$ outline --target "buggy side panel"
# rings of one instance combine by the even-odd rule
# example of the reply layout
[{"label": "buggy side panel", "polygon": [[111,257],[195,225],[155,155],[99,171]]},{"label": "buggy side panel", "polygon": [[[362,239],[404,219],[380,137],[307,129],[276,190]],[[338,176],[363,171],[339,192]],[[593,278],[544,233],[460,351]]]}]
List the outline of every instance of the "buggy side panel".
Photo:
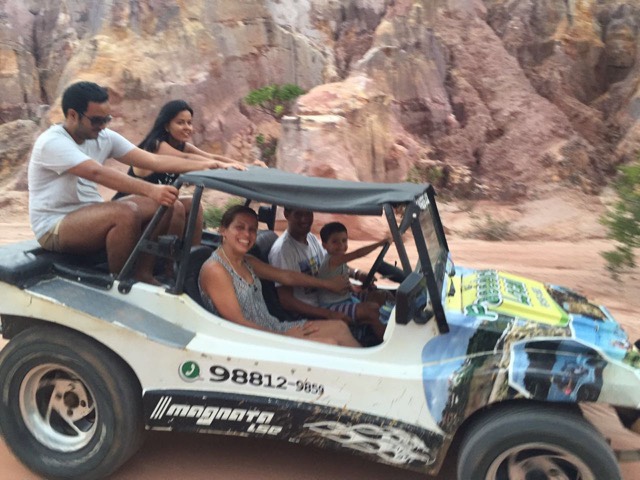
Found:
[{"label": "buggy side panel", "polygon": [[81,284],[58,278],[51,279],[41,282],[27,289],[28,292],[51,299],[59,303],[105,321],[124,326],[142,334],[149,339],[171,347],[184,348],[194,338],[195,333],[167,321],[159,316],[101,292],[94,288],[86,287]]},{"label": "buggy side panel", "polygon": [[447,440],[442,434],[399,421],[344,409],[282,399],[214,392],[165,390],[155,390],[144,393],[144,415],[149,429],[189,431],[284,439],[292,442],[334,448],[346,448],[371,460],[425,473],[434,472],[439,469]]}]

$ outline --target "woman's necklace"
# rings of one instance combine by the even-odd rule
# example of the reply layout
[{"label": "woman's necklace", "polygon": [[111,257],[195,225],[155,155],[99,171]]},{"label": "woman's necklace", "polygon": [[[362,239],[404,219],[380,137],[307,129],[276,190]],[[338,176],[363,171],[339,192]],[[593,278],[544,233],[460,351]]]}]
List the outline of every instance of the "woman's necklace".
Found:
[{"label": "woman's necklace", "polygon": [[235,274],[243,280],[248,284],[250,285],[252,284],[241,275],[239,273],[227,255],[222,245],[219,249],[224,257],[225,260],[231,268]]}]

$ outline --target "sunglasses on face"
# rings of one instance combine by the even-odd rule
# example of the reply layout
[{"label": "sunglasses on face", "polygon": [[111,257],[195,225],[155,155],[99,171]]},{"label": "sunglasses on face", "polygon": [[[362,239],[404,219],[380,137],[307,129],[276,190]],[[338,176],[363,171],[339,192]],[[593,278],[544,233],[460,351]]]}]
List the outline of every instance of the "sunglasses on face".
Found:
[{"label": "sunglasses on face", "polygon": [[90,116],[92,117],[87,116],[83,113],[79,113],[80,117],[84,117],[88,119],[90,122],[92,127],[99,127],[105,125],[106,125],[111,121],[113,117],[111,115],[101,116]]}]

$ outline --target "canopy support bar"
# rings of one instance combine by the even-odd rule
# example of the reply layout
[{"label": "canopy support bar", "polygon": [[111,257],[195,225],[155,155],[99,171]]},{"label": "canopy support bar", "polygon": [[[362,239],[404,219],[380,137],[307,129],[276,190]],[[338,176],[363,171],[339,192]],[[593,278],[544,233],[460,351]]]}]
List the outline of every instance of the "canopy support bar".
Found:
[{"label": "canopy support bar", "polygon": [[[398,254],[404,274],[407,275],[411,273],[412,269],[404,244],[402,240],[401,235],[392,206],[388,203],[383,205],[384,210]],[[404,214],[407,215],[408,211]]]}]

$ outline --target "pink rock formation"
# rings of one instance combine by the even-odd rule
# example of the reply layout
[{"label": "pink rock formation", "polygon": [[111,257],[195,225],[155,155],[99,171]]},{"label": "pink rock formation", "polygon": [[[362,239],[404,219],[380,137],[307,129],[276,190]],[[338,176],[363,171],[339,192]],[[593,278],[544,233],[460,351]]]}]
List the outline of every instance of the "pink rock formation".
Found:
[{"label": "pink rock formation", "polygon": [[115,117],[113,127],[135,141],[148,129],[160,105],[171,98],[185,98],[196,108],[194,140],[203,148],[250,160],[255,154],[255,135],[276,133],[273,122],[242,104],[243,97],[252,89],[272,83],[295,83],[310,91],[298,101],[297,117],[284,122],[279,147],[279,165],[288,169],[348,179],[394,181],[430,181],[455,195],[507,199],[533,195],[550,188],[577,188],[593,193],[604,185],[618,163],[634,159],[640,146],[640,55],[639,42],[640,6],[633,0],[570,1],[538,0],[353,0],[345,3],[316,0],[252,0],[240,1],[116,0],[112,2],[21,1],[9,0],[0,3],[0,122],[39,118],[42,104],[52,106],[41,126],[60,119],[59,96],[66,85],[78,79],[96,80],[110,88]]}]

